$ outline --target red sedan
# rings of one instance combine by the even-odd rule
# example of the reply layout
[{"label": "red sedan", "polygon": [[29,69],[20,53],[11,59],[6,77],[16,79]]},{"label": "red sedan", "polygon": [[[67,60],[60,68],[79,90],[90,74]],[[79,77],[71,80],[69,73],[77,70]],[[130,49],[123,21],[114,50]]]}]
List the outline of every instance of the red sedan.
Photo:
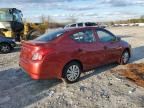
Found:
[{"label": "red sedan", "polygon": [[81,72],[84,72],[102,65],[114,62],[117,62],[121,64],[125,64],[128,62],[131,55],[131,46],[126,42],[117,37],[107,30],[101,28],[93,27],[86,27],[82,28],[60,29],[50,33],[42,35],[34,40],[30,41],[25,41],[22,43],[22,47],[19,62],[20,67],[26,72],[34,79],[41,79],[56,78],[60,79],[64,78],[68,83],[72,83],[77,81],[79,79]]}]

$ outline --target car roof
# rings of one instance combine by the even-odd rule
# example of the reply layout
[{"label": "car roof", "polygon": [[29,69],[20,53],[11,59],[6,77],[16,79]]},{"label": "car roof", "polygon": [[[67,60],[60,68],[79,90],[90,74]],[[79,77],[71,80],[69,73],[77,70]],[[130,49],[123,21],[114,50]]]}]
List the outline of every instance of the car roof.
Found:
[{"label": "car roof", "polygon": [[76,23],[71,23],[66,25],[70,25],[82,23],[84,24],[87,23],[93,23],[98,24],[95,22],[78,22]]},{"label": "car roof", "polygon": [[81,27],[75,28],[77,27],[71,28],[64,28],[65,32],[66,31],[78,30],[91,29],[104,29],[99,27],[89,26],[91,27]]}]

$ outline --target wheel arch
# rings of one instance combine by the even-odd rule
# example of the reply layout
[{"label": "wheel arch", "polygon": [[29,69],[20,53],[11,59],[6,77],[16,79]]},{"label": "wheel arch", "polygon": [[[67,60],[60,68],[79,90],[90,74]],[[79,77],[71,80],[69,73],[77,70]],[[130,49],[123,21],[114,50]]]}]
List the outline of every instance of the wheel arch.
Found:
[{"label": "wheel arch", "polygon": [[122,52],[120,57],[118,61],[119,64],[123,64],[121,62],[121,58],[122,54],[126,51],[128,51],[129,55],[130,58],[131,56],[131,52],[130,48],[127,47],[125,48],[124,49]]}]

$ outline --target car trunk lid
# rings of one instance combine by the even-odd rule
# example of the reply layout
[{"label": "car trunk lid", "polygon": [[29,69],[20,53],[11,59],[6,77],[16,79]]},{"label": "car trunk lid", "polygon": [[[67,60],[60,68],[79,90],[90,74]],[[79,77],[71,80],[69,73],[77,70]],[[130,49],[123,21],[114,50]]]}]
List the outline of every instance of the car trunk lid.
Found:
[{"label": "car trunk lid", "polygon": [[30,61],[32,57],[34,53],[35,53],[42,49],[42,48],[50,46],[50,42],[49,45],[47,42],[33,41],[26,41],[22,42],[22,44],[20,58],[22,58],[26,60],[30,59]]}]

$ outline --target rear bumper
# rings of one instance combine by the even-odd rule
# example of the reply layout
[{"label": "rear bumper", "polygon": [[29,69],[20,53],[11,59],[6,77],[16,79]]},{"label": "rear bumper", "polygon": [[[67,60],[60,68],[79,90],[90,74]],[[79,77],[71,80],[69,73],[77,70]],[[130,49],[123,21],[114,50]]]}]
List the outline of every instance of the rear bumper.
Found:
[{"label": "rear bumper", "polygon": [[44,66],[42,62],[35,62],[29,61],[29,62],[24,60],[20,58],[19,65],[24,72],[25,72],[29,75],[30,75],[31,78],[36,80],[43,79],[47,79],[58,78],[58,76],[51,71],[51,68],[47,68],[50,66]]},{"label": "rear bumper", "polygon": [[35,80],[44,79],[48,79],[48,76],[46,75],[41,75],[29,72],[26,70],[21,66],[20,67],[23,71],[24,72],[28,74],[28,76],[29,74],[31,78]]}]

